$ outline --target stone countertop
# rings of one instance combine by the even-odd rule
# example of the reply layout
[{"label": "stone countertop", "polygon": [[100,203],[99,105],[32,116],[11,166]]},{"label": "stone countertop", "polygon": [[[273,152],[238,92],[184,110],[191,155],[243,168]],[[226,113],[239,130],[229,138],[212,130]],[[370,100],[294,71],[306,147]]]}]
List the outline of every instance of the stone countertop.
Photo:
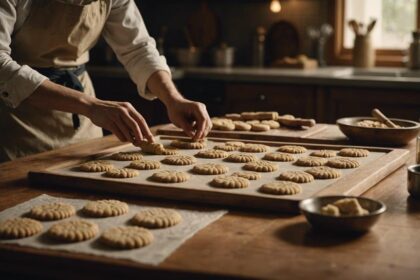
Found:
[{"label": "stone countertop", "polygon": [[[420,72],[409,71],[403,68],[375,68],[368,70],[358,70],[351,67],[329,67],[305,70],[299,69],[284,69],[262,68],[243,67],[225,68],[200,67],[194,68],[171,68],[173,79],[178,80],[183,78],[229,82],[279,83],[325,86],[350,86],[374,88],[420,89]],[[92,76],[121,77],[128,77],[128,75],[122,67],[114,66],[92,66],[88,68]]]}]

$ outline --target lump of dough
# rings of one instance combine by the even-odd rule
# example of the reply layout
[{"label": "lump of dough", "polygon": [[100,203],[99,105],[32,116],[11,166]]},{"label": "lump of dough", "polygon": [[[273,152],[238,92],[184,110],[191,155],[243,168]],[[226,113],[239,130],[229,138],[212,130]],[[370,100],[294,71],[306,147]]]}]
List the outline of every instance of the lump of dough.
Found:
[{"label": "lump of dough", "polygon": [[362,208],[357,199],[353,198],[344,198],[346,199],[341,199],[334,202],[333,205],[337,207],[339,210],[341,215],[348,215],[357,216],[366,215],[369,213],[366,209]]},{"label": "lump of dough", "polygon": [[322,207],[321,210],[321,214],[333,216],[340,216],[340,211],[338,207],[331,204],[327,204],[327,205]]}]

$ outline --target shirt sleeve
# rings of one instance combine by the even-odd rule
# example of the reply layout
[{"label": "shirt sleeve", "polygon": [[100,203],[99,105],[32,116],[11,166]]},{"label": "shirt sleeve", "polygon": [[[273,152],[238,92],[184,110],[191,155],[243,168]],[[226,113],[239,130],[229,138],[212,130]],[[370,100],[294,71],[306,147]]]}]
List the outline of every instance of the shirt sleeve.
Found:
[{"label": "shirt sleeve", "polygon": [[163,70],[171,74],[170,70],[167,64],[164,56],[161,56],[156,48],[155,40],[149,35],[141,15],[136,5],[133,0],[117,0],[113,2],[110,13],[105,24],[103,35],[107,42],[114,51],[118,59],[124,66],[128,72],[130,77],[137,86],[139,94],[145,98],[151,100],[157,97],[147,89],[147,82],[150,76],[155,72],[159,70]]},{"label": "shirt sleeve", "polygon": [[18,0],[2,0],[0,3],[0,99],[8,106],[14,108],[18,107],[20,103],[34,92],[43,81],[47,79],[46,77],[26,65],[20,65],[12,59],[10,46],[11,42],[11,35],[13,32],[17,16],[16,7]]}]

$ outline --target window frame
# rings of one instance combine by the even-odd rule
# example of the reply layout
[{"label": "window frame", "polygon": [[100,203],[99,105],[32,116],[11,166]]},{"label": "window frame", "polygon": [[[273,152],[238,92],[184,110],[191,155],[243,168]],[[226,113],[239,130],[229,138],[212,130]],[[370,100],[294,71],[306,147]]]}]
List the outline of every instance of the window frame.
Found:
[{"label": "window frame", "polygon": [[[352,50],[344,47],[344,25],[345,27],[344,18],[345,0],[329,0],[330,14],[329,16],[330,22],[334,28],[334,32],[333,39],[330,43],[330,47],[329,58],[330,64],[341,65],[352,65]],[[406,50],[394,49],[376,49],[376,66],[383,66],[400,67],[405,66],[404,57],[406,54]],[[420,0],[417,0],[417,29],[420,29]]]}]

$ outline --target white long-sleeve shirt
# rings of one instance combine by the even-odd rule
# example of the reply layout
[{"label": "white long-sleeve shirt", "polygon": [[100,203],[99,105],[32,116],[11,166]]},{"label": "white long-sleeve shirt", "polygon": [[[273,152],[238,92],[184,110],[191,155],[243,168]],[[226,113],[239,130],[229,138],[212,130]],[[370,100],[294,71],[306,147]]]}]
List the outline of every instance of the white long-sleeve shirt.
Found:
[{"label": "white long-sleeve shirt", "polygon": [[[167,71],[170,75],[170,70],[164,57],[159,55],[154,39],[149,36],[143,20],[138,9],[133,0],[111,0],[111,9],[106,21],[102,34],[107,42],[115,52],[118,58],[128,72],[131,78],[137,86],[139,94],[148,99],[156,98],[147,89],[146,84],[151,74],[159,70]],[[17,31],[23,25],[30,11],[32,0],[0,0],[0,97],[6,105],[15,108],[26,98],[32,94],[43,81],[48,79],[27,65],[21,65],[16,62],[11,55],[12,53],[10,46],[13,39],[13,33]]]}]

